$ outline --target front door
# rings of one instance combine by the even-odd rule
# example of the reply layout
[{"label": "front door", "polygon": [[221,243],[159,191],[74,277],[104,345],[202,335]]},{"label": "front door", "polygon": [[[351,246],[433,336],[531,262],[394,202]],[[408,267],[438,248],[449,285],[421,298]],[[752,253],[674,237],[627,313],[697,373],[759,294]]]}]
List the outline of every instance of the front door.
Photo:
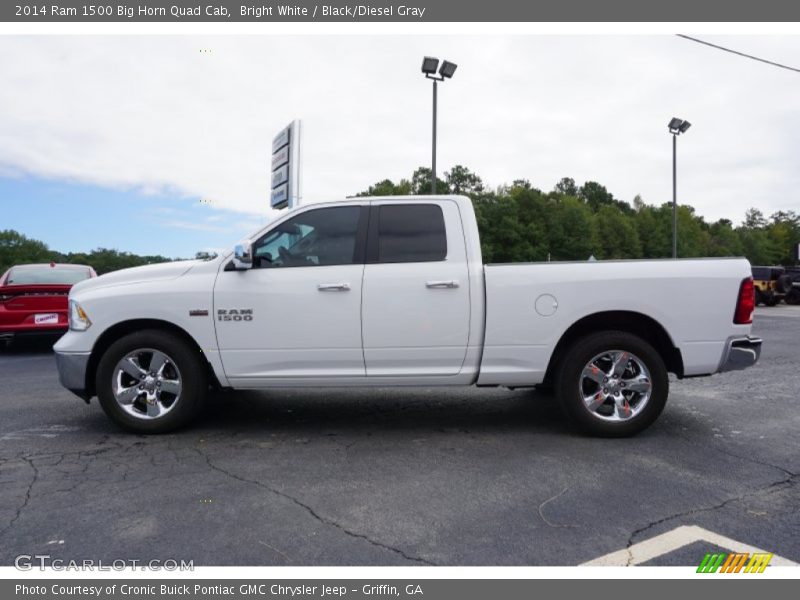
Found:
[{"label": "front door", "polygon": [[301,377],[307,379],[365,375],[361,335],[361,299],[368,206],[345,205],[333,207],[310,208],[278,224],[253,244],[253,269],[220,272],[215,286],[214,309],[218,344],[227,377],[238,384],[269,385],[270,380]]}]

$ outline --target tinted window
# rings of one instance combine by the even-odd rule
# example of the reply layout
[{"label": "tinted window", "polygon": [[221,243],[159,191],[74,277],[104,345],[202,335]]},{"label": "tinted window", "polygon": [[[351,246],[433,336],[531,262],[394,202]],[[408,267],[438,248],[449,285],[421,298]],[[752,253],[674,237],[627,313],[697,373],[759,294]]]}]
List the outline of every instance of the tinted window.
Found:
[{"label": "tinted window", "polygon": [[753,267],[752,272],[754,280],[769,280],[769,269],[764,268],[760,267]]},{"label": "tinted window", "polygon": [[383,205],[378,208],[378,261],[383,263],[440,261],[445,259],[447,252],[447,245],[444,220],[442,210],[438,205],[410,204],[406,205]]},{"label": "tinted window", "polygon": [[354,263],[359,218],[361,210],[359,206],[348,206],[317,209],[307,211],[279,225],[260,239],[254,246],[254,266],[263,268],[340,265]]},{"label": "tinted window", "polygon": [[771,279],[772,280],[776,280],[780,278],[784,274],[784,270],[782,269],[771,269],[770,273]]},{"label": "tinted window", "polygon": [[7,281],[7,285],[45,285],[49,284],[62,285],[71,285],[90,277],[90,273],[88,269],[83,269],[48,267],[14,267],[10,272]]}]

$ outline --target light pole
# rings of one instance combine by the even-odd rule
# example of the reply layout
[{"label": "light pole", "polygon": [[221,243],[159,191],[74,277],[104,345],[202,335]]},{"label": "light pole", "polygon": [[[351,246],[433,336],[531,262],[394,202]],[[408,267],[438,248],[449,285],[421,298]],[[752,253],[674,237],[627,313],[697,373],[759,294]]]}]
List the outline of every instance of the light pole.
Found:
[{"label": "light pole", "polygon": [[673,167],[673,199],[672,203],[673,219],[672,250],[672,255],[673,259],[677,259],[677,193],[676,189],[677,183],[677,136],[687,131],[691,125],[691,122],[673,117],[668,124],[669,133],[673,136],[672,141],[673,159],[672,163]]},{"label": "light pole", "polygon": [[437,132],[437,88],[438,82],[443,81],[452,77],[457,67],[455,63],[444,60],[439,68],[439,58],[424,57],[421,69],[426,78],[433,80],[433,107],[432,130],[432,157],[431,182],[432,194],[436,194],[436,154]]}]

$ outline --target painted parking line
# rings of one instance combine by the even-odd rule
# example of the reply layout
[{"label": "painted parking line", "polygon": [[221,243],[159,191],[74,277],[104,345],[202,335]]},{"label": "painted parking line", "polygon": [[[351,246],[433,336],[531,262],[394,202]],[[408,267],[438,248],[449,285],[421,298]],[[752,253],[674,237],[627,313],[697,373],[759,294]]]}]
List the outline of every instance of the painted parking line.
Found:
[{"label": "painted parking line", "polygon": [[[769,552],[751,545],[745,544],[697,526],[680,526],[672,530],[635,544],[627,548],[607,554],[584,563],[580,566],[625,566],[642,564],[696,542],[704,542],[739,553],[745,552],[753,554]],[[778,566],[799,566],[795,562],[773,554],[770,564]]]}]

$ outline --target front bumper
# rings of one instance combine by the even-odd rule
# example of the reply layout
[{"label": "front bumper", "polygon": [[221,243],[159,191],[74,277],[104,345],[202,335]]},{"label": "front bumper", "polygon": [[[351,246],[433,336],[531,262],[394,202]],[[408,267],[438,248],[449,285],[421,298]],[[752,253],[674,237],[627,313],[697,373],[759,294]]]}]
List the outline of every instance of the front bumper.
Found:
[{"label": "front bumper", "polygon": [[762,339],[748,335],[745,337],[734,337],[729,339],[726,345],[726,349],[720,367],[719,372],[724,372],[745,369],[755,364],[758,360],[760,356],[762,343]]},{"label": "front bumper", "polygon": [[80,353],[67,353],[55,351],[55,355],[59,378],[60,383],[67,389],[88,402],[90,395],[87,389],[86,377],[90,355],[90,352]]}]

